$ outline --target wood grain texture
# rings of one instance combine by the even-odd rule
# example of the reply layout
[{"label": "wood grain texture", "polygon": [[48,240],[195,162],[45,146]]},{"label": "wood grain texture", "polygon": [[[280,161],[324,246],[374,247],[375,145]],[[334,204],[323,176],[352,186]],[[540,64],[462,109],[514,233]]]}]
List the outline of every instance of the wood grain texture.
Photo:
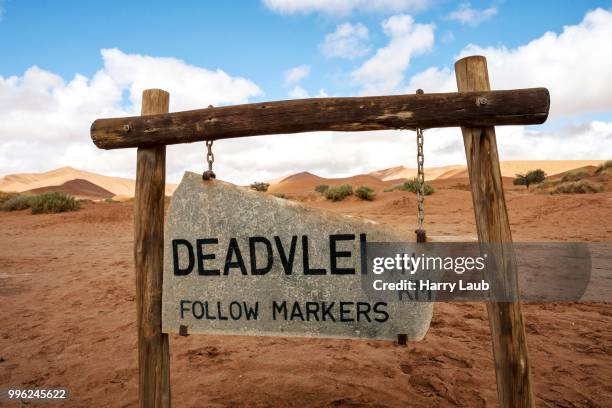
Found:
[{"label": "wood grain texture", "polygon": [[420,127],[425,128],[465,126],[519,125],[540,124],[547,119],[549,108],[549,94],[545,87],[505,91],[479,91],[468,93],[449,93],[343,98],[320,98],[258,103],[196,110],[159,115],[95,120],[91,127],[91,138],[98,148],[110,149],[164,145],[250,136],[317,131],[362,131]]},{"label": "wood grain texture", "polygon": [[[165,192],[165,145],[147,148],[137,148],[137,166],[134,217],[135,229],[134,240],[134,253],[136,277],[136,290],[139,366],[139,407],[170,407],[169,343],[167,334],[161,333],[163,261],[164,196]],[[169,112],[169,93],[158,89],[150,89],[143,92],[142,105],[142,115],[149,115]]]},{"label": "wood grain texture", "polygon": [[[500,288],[508,293],[518,293],[517,271],[516,260],[513,250],[511,232],[505,200],[496,141],[495,129],[491,127],[462,127],[478,235],[480,243],[499,243],[500,254],[488,259],[497,265],[496,271],[489,278],[494,286]],[[487,307],[493,346],[499,403],[503,407],[534,407],[534,401],[530,380],[528,356],[520,302],[516,301],[502,303],[488,302]],[[456,62],[455,69],[458,88],[459,92],[474,91],[485,91],[490,89],[486,59],[478,56],[464,58]]]}]

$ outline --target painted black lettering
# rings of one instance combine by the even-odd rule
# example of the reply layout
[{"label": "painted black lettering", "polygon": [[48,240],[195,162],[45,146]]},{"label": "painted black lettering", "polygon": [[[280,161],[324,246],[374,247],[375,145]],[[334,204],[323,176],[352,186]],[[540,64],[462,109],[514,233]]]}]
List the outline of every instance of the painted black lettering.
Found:
[{"label": "painted black lettering", "polygon": [[206,319],[211,320],[216,320],[216,317],[209,314],[209,305],[208,301],[205,301],[204,304],[205,313]]},{"label": "painted black lettering", "polygon": [[241,318],[242,314],[242,308],[239,302],[237,301],[232,301],[229,306],[230,317],[234,320],[238,320]]},{"label": "painted black lettering", "polygon": [[298,318],[303,321],[304,321],[304,317],[300,307],[300,305],[298,301],[294,302],[290,318],[290,320],[295,320]]},{"label": "painted black lettering", "polygon": [[[252,275],[265,275],[272,269],[273,263],[272,246],[270,241],[266,238],[259,236],[249,237],[249,249],[251,272]],[[266,251],[266,266],[257,268],[257,256],[256,245],[257,243],[264,244]]]},{"label": "painted black lettering", "polygon": [[334,316],[331,312],[335,304],[335,302],[331,302],[326,308],[326,306],[325,302],[322,302],[322,320],[324,321],[329,320],[335,322],[336,320]]},{"label": "painted black lettering", "polygon": [[276,317],[277,313],[280,314],[282,313],[284,320],[287,320],[287,314],[288,314],[286,301],[280,302],[282,303],[278,303],[275,301],[272,302],[273,316],[273,320],[276,320]]},{"label": "painted black lettering", "polygon": [[365,302],[357,302],[357,321],[361,321],[361,316],[363,315],[365,319],[369,322],[371,322],[371,317],[370,319],[369,313],[371,309],[371,305],[369,303]]},{"label": "painted black lettering", "polygon": [[[173,263],[174,275],[179,276],[183,276],[187,275],[192,272],[195,263],[193,247],[189,241],[184,239],[172,239],[173,255]],[[184,246],[187,250],[188,260],[188,264],[186,268],[180,268],[179,259],[179,245]]]},{"label": "painted black lettering", "polygon": [[189,304],[191,304],[191,302],[186,300],[181,300],[180,303],[180,315],[182,320],[184,317],[184,312],[189,311],[189,307],[185,308],[184,305]]},{"label": "painted black lettering", "polygon": [[228,320],[228,317],[223,315],[222,312],[221,303],[219,300],[217,303],[217,309],[218,319],[221,320]]},{"label": "painted black lettering", "polygon": [[[247,275],[246,267],[239,247],[236,238],[231,238],[229,244],[225,262],[224,270],[223,274],[228,276],[230,268],[239,268],[242,274]],[[235,254],[236,261],[231,261]]]},{"label": "painted black lettering", "polygon": [[210,276],[220,275],[220,270],[216,269],[204,269],[204,260],[215,260],[215,254],[205,254],[203,249],[204,245],[218,244],[218,239],[214,238],[208,238],[206,239],[197,239],[196,242],[198,262],[198,271],[199,275],[203,275]]},{"label": "painted black lettering", "polygon": [[355,320],[354,318],[350,317],[345,317],[346,314],[350,315],[351,311],[350,308],[345,308],[345,306],[351,306],[355,304],[352,302],[340,302],[340,321],[343,322],[351,322]]},{"label": "painted black lettering", "polygon": [[[192,304],[192,312],[193,316],[197,319],[201,319],[204,315],[205,311],[204,305],[199,301],[194,301]],[[199,310],[199,311],[196,310],[200,309]]]},{"label": "painted black lettering", "polygon": [[309,262],[309,253],[308,238],[305,234],[302,238],[302,245],[303,261],[304,275],[326,275],[326,269],[322,268],[310,268]]},{"label": "painted black lettering", "polygon": [[296,252],[297,236],[292,236],[289,251],[289,255],[287,256],[279,236],[274,236],[275,243],[285,272],[288,275],[292,274],[295,255]]},{"label": "painted black lettering", "polygon": [[[306,305],[306,320],[309,321],[314,320],[319,321],[319,317],[318,315],[320,307],[320,304],[317,302],[313,302],[307,301],[305,307]],[[313,319],[311,319],[311,314],[313,317]]]},{"label": "painted black lettering", "polygon": [[385,302],[376,302],[374,306],[374,312],[381,316],[382,317],[377,317],[374,319],[378,322],[385,322],[389,319],[389,315],[385,309],[387,307],[387,303]]},{"label": "painted black lettering", "polygon": [[247,320],[257,320],[258,318],[258,312],[259,302],[257,301],[254,308],[249,306],[248,306],[246,302],[243,302],[245,313]]},{"label": "painted black lettering", "polygon": [[360,237],[360,248],[361,270],[361,274],[366,276],[367,272],[367,241],[366,234],[361,232]]},{"label": "painted black lettering", "polygon": [[337,265],[337,258],[351,258],[351,251],[337,251],[337,241],[354,241],[356,235],[352,234],[333,234],[329,236],[330,258],[330,274],[337,274],[341,275],[350,274],[355,274],[355,268],[339,268]]}]

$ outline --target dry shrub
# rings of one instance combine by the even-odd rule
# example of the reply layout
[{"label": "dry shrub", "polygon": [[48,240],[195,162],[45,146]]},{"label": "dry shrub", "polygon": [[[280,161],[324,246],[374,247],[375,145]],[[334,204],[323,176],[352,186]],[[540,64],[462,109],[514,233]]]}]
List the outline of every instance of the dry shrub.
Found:
[{"label": "dry shrub", "polygon": [[359,187],[358,187],[355,193],[357,197],[363,200],[371,201],[374,200],[375,195],[376,195],[373,189],[368,186],[361,186]]},{"label": "dry shrub", "polygon": [[325,192],[329,189],[329,185],[321,184],[323,185],[318,185],[315,187],[315,191],[321,194],[325,194]]},{"label": "dry shrub", "polygon": [[609,171],[607,170],[612,169],[612,160],[609,160],[605,162],[598,166],[595,172],[598,175]]},{"label": "dry shrub", "polygon": [[7,201],[19,195],[19,193],[15,192],[8,192],[0,191],[0,206],[1,206]]},{"label": "dry shrub", "polygon": [[353,190],[351,185],[347,184],[335,186],[330,187],[325,191],[325,195],[326,199],[333,201],[340,201],[345,199],[353,194]]},{"label": "dry shrub", "polygon": [[578,181],[588,176],[588,173],[584,171],[571,171],[566,174],[561,178],[561,182],[567,182]]},{"label": "dry shrub", "polygon": [[2,207],[1,207],[3,211],[17,211],[26,209],[31,208],[34,196],[26,194],[15,194],[2,203]]},{"label": "dry shrub", "polygon": [[[415,176],[415,178],[410,179],[401,184],[397,185],[383,191],[388,192],[397,190],[404,191],[408,191],[413,193],[417,193],[420,188],[420,184],[419,180]],[[433,187],[429,183],[425,182],[424,185],[424,195],[432,195],[435,191]]]},{"label": "dry shrub", "polygon": [[584,181],[572,182],[566,183],[558,185],[551,193],[556,194],[576,194],[597,193],[603,191],[603,188],[599,185],[591,183],[587,181],[583,180]]},{"label": "dry shrub", "polygon": [[266,192],[267,191],[269,187],[269,183],[261,182],[255,182],[250,185],[250,188],[256,191],[262,192]]},{"label": "dry shrub", "polygon": [[80,202],[73,197],[64,193],[56,192],[49,192],[36,196],[32,199],[31,206],[32,214],[53,213],[58,213],[62,212],[75,211],[80,208]]}]

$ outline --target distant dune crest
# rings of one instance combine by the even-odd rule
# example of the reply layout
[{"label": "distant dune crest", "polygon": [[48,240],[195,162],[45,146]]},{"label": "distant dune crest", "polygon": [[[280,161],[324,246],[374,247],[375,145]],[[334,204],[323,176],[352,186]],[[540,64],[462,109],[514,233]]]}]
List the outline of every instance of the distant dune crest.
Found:
[{"label": "distant dune crest", "polygon": [[[126,196],[133,197],[135,189],[135,181],[131,179],[107,176],[70,167],[64,167],[41,173],[23,173],[8,175],[0,179],[0,191],[5,191],[24,192],[49,187],[56,187],[56,189],[68,182],[78,180],[90,183],[108,192],[112,193],[112,196]],[[91,186],[87,185],[83,190],[73,189],[73,195],[86,196],[90,193]],[[166,194],[171,195],[177,185],[166,185]],[[70,188],[75,187],[74,183]]]},{"label": "distant dune crest", "polygon": [[[102,199],[113,197],[129,198],[134,196],[135,181],[131,179],[107,176],[68,167],[63,167],[51,171],[40,173],[23,173],[8,175],[0,179],[0,191],[28,192],[37,193],[49,191],[61,191],[82,198]],[[321,184],[336,184],[367,185],[377,189],[391,186],[416,175],[416,168],[397,166],[355,176],[339,178],[325,178],[306,171],[270,180],[270,192],[301,193],[308,191]],[[516,174],[539,168],[544,170],[549,177],[573,170],[598,166],[604,160],[538,160],[536,161],[501,161],[502,177],[513,178]],[[468,173],[465,165],[450,165],[438,167],[425,167],[425,180],[440,182],[467,179]],[[171,195],[177,186],[173,184],[166,184],[166,195]]]}]

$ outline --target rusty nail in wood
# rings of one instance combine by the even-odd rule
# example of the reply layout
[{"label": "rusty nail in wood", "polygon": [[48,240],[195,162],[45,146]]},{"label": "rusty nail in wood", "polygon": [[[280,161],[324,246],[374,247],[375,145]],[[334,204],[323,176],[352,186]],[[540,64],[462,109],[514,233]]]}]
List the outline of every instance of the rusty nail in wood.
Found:
[{"label": "rusty nail in wood", "polygon": [[188,336],[188,327],[185,325],[180,325],[179,328],[179,336],[183,336],[184,337]]},{"label": "rusty nail in wood", "polygon": [[129,124],[125,124],[123,127],[124,131],[126,132],[130,132],[131,130],[131,126]]},{"label": "rusty nail in wood", "polygon": [[478,104],[482,106],[485,105],[487,105],[488,101],[486,97],[482,97],[478,98]]}]

